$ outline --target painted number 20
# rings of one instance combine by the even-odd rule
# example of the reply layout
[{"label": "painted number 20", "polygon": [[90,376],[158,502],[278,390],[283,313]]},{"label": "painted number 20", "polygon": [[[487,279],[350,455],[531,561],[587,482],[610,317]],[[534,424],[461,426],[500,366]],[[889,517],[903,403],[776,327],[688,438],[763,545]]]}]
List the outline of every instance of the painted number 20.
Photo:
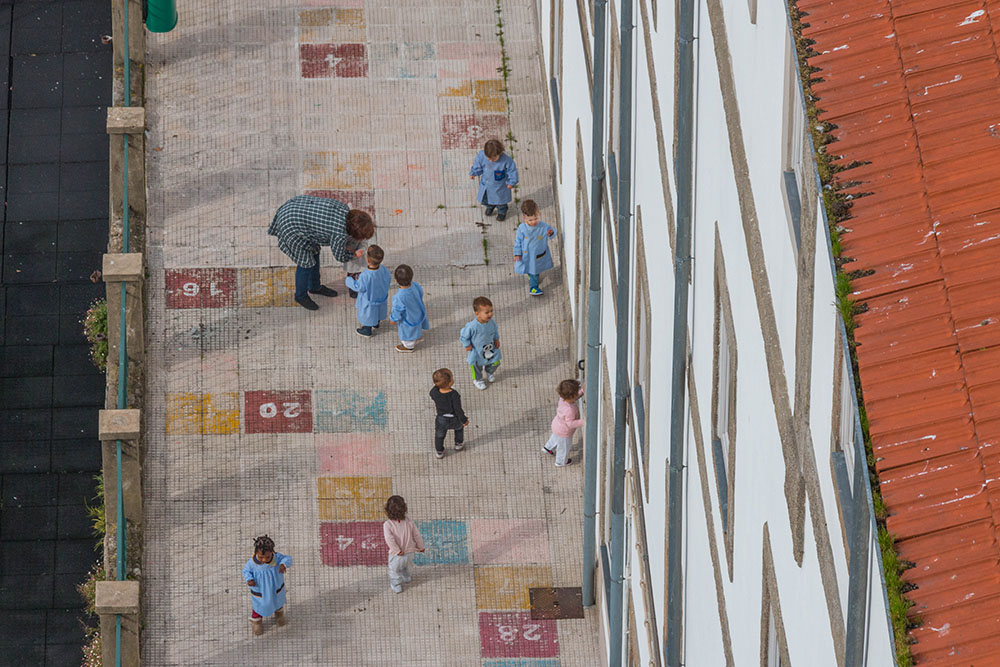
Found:
[{"label": "painted number 20", "polygon": [[[284,402],[282,405],[282,415],[286,418],[295,418],[300,415],[301,405],[299,402]],[[272,402],[268,402],[260,405],[259,410],[261,417],[268,418],[276,417],[278,413],[278,408],[276,404]]]},{"label": "painted number 20", "polygon": [[[519,629],[517,626],[507,625],[498,625],[497,628],[501,640],[506,643],[511,643],[516,640]],[[541,626],[538,624],[524,624],[523,629],[523,639],[530,641],[538,641],[542,638],[539,632]]]}]

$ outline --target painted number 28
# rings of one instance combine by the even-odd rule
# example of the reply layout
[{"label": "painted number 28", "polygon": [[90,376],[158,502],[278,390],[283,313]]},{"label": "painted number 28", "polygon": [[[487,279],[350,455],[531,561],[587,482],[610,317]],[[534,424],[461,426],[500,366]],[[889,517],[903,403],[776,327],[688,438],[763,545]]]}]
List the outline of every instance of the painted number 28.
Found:
[{"label": "painted number 28", "polygon": [[[519,629],[517,626],[509,625],[498,625],[497,627],[500,638],[502,641],[509,644],[516,640]],[[541,636],[539,632],[541,626],[538,624],[523,624],[523,639],[530,641],[537,641],[541,640]]]},{"label": "painted number 28", "polygon": [[[282,415],[286,418],[295,418],[299,416],[301,412],[301,404],[298,402],[282,402]],[[276,404],[272,402],[268,402],[260,405],[259,410],[261,417],[266,418],[273,418],[277,416],[278,412],[278,408]]]},{"label": "painted number 28", "polygon": [[[197,296],[200,292],[201,289],[198,283],[192,282],[183,283],[182,291],[185,296],[192,297]],[[217,296],[222,294],[222,290],[218,289],[215,282],[213,280],[209,285],[209,290],[210,296]]]}]

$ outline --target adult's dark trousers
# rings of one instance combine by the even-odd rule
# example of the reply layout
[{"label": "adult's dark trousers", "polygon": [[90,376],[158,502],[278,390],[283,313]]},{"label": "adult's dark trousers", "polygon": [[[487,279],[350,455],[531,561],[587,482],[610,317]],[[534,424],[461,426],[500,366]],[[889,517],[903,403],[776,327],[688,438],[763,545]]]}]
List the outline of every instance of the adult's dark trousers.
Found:
[{"label": "adult's dark trousers", "polygon": [[449,430],[454,430],[455,445],[459,445],[464,443],[464,423],[454,416],[450,416],[437,415],[435,422],[435,448],[437,452],[444,452],[444,440],[446,435]]},{"label": "adult's dark trousers", "polygon": [[312,267],[297,267],[295,275],[295,299],[300,299],[306,296],[308,291],[316,291],[321,287],[319,257],[318,253],[314,255],[315,262]]}]

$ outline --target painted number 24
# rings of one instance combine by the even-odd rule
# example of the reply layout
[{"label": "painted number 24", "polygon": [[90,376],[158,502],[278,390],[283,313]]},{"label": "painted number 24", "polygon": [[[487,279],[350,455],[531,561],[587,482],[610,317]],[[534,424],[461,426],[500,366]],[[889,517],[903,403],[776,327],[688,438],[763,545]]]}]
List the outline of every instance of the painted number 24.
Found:
[{"label": "painted number 24", "polygon": [[[516,640],[519,629],[517,626],[500,624],[497,629],[501,640],[506,643],[511,643]],[[530,641],[537,641],[541,640],[541,636],[539,632],[541,625],[527,623],[523,625],[523,639]]]},{"label": "painted number 24", "polygon": [[[301,412],[301,404],[298,402],[282,402],[282,415],[286,418],[295,418],[299,416]],[[277,416],[278,412],[278,408],[276,404],[272,402],[260,404],[259,411],[262,418],[272,418]]]},{"label": "painted number 24", "polygon": [[[201,289],[198,283],[192,282],[183,283],[182,291],[185,296],[192,297],[197,296]],[[212,281],[209,285],[209,290],[210,296],[217,296],[223,293],[221,289],[217,289],[216,282]]]}]

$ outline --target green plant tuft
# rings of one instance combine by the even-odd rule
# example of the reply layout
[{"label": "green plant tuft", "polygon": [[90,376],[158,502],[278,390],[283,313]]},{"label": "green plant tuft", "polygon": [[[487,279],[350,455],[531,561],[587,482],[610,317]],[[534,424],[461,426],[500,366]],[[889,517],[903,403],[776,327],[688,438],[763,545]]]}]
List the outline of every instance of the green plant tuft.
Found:
[{"label": "green plant tuft", "polygon": [[85,336],[91,345],[91,359],[100,371],[106,370],[108,351],[108,320],[106,299],[98,299],[91,305],[82,321]]}]

